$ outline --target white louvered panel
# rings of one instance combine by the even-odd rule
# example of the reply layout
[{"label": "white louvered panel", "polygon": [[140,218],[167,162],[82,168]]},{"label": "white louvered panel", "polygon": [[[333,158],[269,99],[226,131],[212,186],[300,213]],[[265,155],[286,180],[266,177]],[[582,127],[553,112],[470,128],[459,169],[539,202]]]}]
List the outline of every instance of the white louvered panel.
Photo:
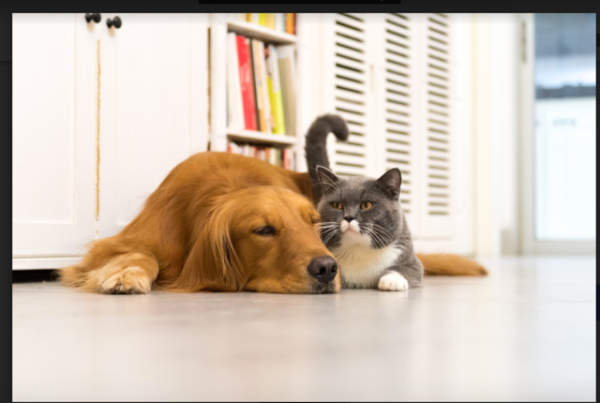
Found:
[{"label": "white louvered panel", "polygon": [[368,159],[367,155],[368,113],[368,98],[369,84],[367,56],[368,52],[367,37],[367,23],[365,15],[357,14],[337,14],[333,17],[334,65],[333,69],[334,91],[333,107],[336,113],[342,116],[348,124],[351,133],[348,142],[342,143],[337,141],[328,143],[332,146],[332,168],[336,174],[343,176],[366,175]]},{"label": "white louvered panel", "polygon": [[364,167],[358,167],[351,165],[341,163],[335,166],[337,171],[336,174],[343,177],[352,176],[364,176]]},{"label": "white louvered panel", "polygon": [[390,140],[388,136],[387,147],[387,151],[389,152],[393,152],[410,155],[411,151],[412,151],[409,144],[398,143],[398,142]]},{"label": "white louvered panel", "polygon": [[385,46],[386,50],[386,58],[390,65],[388,68],[408,68],[410,63],[408,53],[409,55],[408,49],[400,48],[401,43],[393,41],[395,42],[386,42]]},{"label": "white louvered panel", "polygon": [[415,100],[412,83],[414,79],[414,39],[412,15],[392,14],[385,14],[382,32],[384,36],[384,45],[381,53],[384,76],[382,83],[383,87],[379,96],[384,110],[380,115],[384,120],[382,128],[384,136],[385,156],[385,170],[399,168],[402,173],[402,181],[400,199],[401,204],[408,218],[412,230],[415,225],[411,222],[415,210],[414,199],[413,175],[415,168],[414,153],[415,149],[414,138],[416,134],[414,128],[414,104]]},{"label": "white louvered panel", "polygon": [[336,88],[334,92],[335,99],[338,101],[345,102],[351,104],[357,105],[359,106],[363,104],[363,100],[361,96],[355,93],[349,91],[341,90]]},{"label": "white louvered panel", "polygon": [[419,127],[422,131],[421,151],[422,155],[419,179],[425,185],[421,190],[422,212],[420,210],[421,236],[427,238],[449,238],[453,235],[452,216],[452,187],[451,152],[453,140],[451,126],[451,66],[449,62],[452,52],[450,45],[450,19],[448,15],[425,14],[421,16],[421,38],[419,59],[421,69],[419,83],[420,106],[422,109]]},{"label": "white louvered panel", "polygon": [[341,64],[336,65],[335,73],[337,78],[344,80],[349,81],[359,86],[356,88],[362,91],[365,91],[365,76],[364,72],[356,71],[345,66]]},{"label": "white louvered panel", "polygon": [[356,154],[356,149],[355,145],[351,144],[348,143],[350,142],[340,142],[340,143],[336,145],[336,148],[339,153],[343,153],[351,155],[363,155],[361,154]]},{"label": "white louvered panel", "polygon": [[394,125],[395,127],[399,127],[403,126],[406,127],[410,126],[410,115],[407,113],[402,114],[400,113],[389,113],[390,109],[387,109],[385,114],[386,118],[386,120],[390,125]]},{"label": "white louvered panel", "polygon": [[[364,134],[361,133],[360,135],[355,132],[351,132],[348,141],[344,143],[340,142],[336,143],[339,144],[341,148],[347,145],[350,147],[358,147],[356,146],[364,147],[366,144],[366,140]],[[352,148],[357,152],[365,153],[362,149],[360,150],[355,149],[357,148]]]},{"label": "white louvered panel", "polygon": [[447,134],[449,130],[449,125],[447,121],[445,120],[440,119],[437,117],[429,117],[428,119],[429,131],[434,133],[438,133]]}]

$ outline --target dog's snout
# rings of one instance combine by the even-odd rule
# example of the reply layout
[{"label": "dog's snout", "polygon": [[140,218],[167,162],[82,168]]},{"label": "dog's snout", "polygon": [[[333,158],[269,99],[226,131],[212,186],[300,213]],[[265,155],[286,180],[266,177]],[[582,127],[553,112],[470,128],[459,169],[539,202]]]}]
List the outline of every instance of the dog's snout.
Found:
[{"label": "dog's snout", "polygon": [[323,256],[312,259],[308,266],[308,271],[312,277],[316,278],[319,282],[324,283],[328,283],[334,279],[337,273],[338,269],[335,259],[329,256]]}]

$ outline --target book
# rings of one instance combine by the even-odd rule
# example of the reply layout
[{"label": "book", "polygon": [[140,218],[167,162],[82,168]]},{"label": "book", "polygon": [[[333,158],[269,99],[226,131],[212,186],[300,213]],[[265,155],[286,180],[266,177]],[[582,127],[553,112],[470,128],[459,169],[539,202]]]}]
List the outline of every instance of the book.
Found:
[{"label": "book", "polygon": [[283,149],[283,168],[286,169],[290,170],[294,170],[293,152],[291,149],[285,148],[287,149]]},{"label": "book", "polygon": [[285,32],[285,22],[286,20],[285,13],[276,13],[275,20],[276,18],[275,25],[275,30],[279,32]]},{"label": "book", "polygon": [[285,134],[285,122],[279,73],[276,48],[272,45],[268,45],[265,51],[267,74],[267,84],[269,92],[269,96],[272,120],[272,134]]},{"label": "book", "polygon": [[242,99],[242,94],[240,76],[239,70],[240,66],[238,55],[237,42],[237,37],[235,33],[228,33],[227,40],[227,58],[226,62],[227,74],[227,109],[228,127],[234,129],[245,129],[245,120]]},{"label": "book", "polygon": [[263,131],[264,124],[260,118],[260,112],[259,112],[262,108],[262,98],[258,96],[260,95],[258,80],[259,80],[258,73],[259,75],[258,69],[255,45],[256,41],[255,39],[248,39],[249,47],[251,70],[252,68],[252,87],[255,101],[254,106],[254,114],[256,122],[256,131]]},{"label": "book", "polygon": [[276,29],[276,14],[274,13],[267,13],[266,18],[266,26],[271,29]]},{"label": "book", "polygon": [[249,22],[258,24],[259,22],[259,13],[247,13],[247,21]]},{"label": "book", "polygon": [[250,57],[249,40],[243,36],[239,35],[236,37],[237,43],[240,81],[245,129],[250,130],[257,130],[257,125],[255,107],[256,104],[254,90],[251,58]]},{"label": "book", "polygon": [[259,131],[266,133],[272,133],[271,126],[270,108],[268,94],[266,79],[266,74],[264,54],[264,42],[252,39],[251,41],[254,70],[255,84],[255,90],[257,102],[257,119],[259,123]]},{"label": "book", "polygon": [[283,111],[285,122],[285,134],[289,136],[296,136],[296,106],[295,102],[296,98],[295,81],[295,45],[284,45],[276,48],[279,74],[282,97]]},{"label": "book", "polygon": [[286,13],[286,28],[285,32],[291,34],[293,34],[294,13]]},{"label": "book", "polygon": [[259,22],[257,23],[262,26],[266,26],[266,13],[258,13]]},{"label": "book", "polygon": [[276,147],[271,147],[257,146],[249,144],[239,144],[235,141],[227,140],[227,152],[234,154],[255,158],[286,169],[294,169],[295,163],[294,153],[292,149],[284,149]]}]

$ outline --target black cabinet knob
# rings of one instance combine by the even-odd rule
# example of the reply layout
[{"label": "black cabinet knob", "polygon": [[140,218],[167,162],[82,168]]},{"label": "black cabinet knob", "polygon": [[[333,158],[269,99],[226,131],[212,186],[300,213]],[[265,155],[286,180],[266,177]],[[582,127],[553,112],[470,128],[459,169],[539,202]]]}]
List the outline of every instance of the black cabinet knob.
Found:
[{"label": "black cabinet knob", "polygon": [[99,13],[86,13],[85,16],[86,22],[91,23],[89,22],[94,21],[95,23],[99,23],[101,20],[101,14]]},{"label": "black cabinet knob", "polygon": [[111,28],[113,26],[118,29],[119,28],[122,26],[122,22],[120,18],[117,16],[116,16],[111,20],[112,19],[107,19],[107,24],[108,28]]}]

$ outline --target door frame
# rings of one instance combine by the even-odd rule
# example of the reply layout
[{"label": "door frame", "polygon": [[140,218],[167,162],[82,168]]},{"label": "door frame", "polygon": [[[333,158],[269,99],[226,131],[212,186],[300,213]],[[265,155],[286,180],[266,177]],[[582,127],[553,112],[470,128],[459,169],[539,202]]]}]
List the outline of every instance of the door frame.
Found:
[{"label": "door frame", "polygon": [[520,145],[520,153],[519,157],[521,174],[519,178],[520,196],[519,211],[521,238],[521,252],[525,255],[596,255],[596,241],[562,240],[538,240],[535,236],[535,191],[534,187],[535,175],[535,153],[534,104],[535,100],[534,87],[534,13],[518,14],[521,39],[520,44],[521,48],[519,64],[519,79],[520,95],[519,99]]}]

